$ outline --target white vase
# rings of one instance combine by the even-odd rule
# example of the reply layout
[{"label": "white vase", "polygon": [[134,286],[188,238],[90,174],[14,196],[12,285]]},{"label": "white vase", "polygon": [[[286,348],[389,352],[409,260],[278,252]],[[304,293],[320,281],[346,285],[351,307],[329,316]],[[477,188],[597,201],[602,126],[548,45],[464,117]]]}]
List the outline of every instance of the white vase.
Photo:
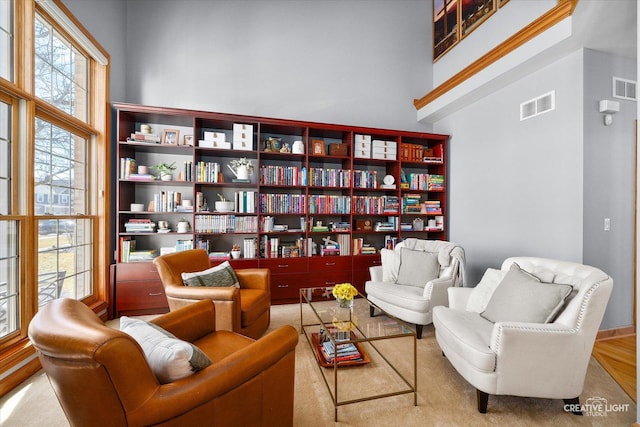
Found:
[{"label": "white vase", "polygon": [[231,255],[233,259],[237,259],[240,258],[241,252],[240,250],[232,250],[231,253]]},{"label": "white vase", "polygon": [[164,181],[172,181],[172,174],[162,174],[161,176],[161,180]]},{"label": "white vase", "polygon": [[244,180],[249,179],[249,168],[245,165],[239,165],[237,169],[237,178],[240,179]]}]

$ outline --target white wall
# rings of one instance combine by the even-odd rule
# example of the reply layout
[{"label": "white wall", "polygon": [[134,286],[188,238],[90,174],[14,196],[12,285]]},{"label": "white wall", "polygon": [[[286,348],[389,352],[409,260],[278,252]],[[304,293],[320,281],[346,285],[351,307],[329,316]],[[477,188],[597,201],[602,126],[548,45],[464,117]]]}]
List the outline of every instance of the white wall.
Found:
[{"label": "white wall", "polygon": [[[577,52],[572,55],[459,111],[436,123],[435,132],[451,134],[449,182],[450,196],[450,239],[465,247],[467,261],[467,286],[474,286],[487,267],[498,268],[507,256],[539,256],[577,261],[582,259],[582,52]],[[519,120],[519,104],[553,90],[556,92],[556,110],[524,121]]]}]

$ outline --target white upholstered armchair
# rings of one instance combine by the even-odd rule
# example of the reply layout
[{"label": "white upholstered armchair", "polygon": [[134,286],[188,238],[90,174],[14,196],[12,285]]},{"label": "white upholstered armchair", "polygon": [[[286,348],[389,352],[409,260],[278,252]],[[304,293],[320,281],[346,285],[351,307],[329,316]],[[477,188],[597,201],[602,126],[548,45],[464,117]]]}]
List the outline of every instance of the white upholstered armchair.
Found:
[{"label": "white upholstered armchair", "polygon": [[[369,300],[388,314],[404,321],[415,324],[417,339],[421,339],[423,326],[431,323],[433,306],[448,304],[447,288],[454,286],[461,286],[465,260],[463,248],[447,241],[425,240],[410,238],[400,242],[393,250],[381,249],[382,266],[370,267],[371,280],[365,282],[365,291]],[[371,317],[375,314],[373,307],[371,307]]]},{"label": "white upholstered armchair", "polygon": [[477,287],[449,289],[449,307],[435,307],[433,315],[436,339],[446,357],[462,377],[477,389],[478,411],[486,414],[488,394],[558,399],[562,399],[573,408],[579,408],[579,397],[582,392],[592,348],[611,293],[613,280],[600,269],[577,263],[530,257],[513,257],[505,260],[500,270],[488,269]]}]

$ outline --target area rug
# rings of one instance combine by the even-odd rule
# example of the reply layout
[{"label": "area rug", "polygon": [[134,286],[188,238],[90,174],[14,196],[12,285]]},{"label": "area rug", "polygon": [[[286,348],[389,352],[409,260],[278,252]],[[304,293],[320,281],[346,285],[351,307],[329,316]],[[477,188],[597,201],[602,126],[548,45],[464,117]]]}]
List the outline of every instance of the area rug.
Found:
[{"label": "area rug", "polygon": [[[413,395],[404,395],[341,406],[338,411],[338,423],[334,422],[334,407],[314,355],[302,334],[296,349],[296,364],[294,426],[327,426],[331,425],[360,426],[457,426],[463,425],[484,426],[631,426],[636,420],[636,406],[632,400],[592,357],[580,402],[597,399],[605,402],[608,411],[577,416],[564,412],[562,400],[556,400],[502,396],[490,396],[487,415],[477,413],[475,389],[459,376],[441,352],[435,339],[433,326],[425,328],[417,347],[418,387],[417,407],[413,405]],[[69,426],[44,373],[39,372],[0,400],[0,426]],[[270,331],[287,323],[300,329],[300,309],[297,304],[272,306]],[[363,378],[359,381],[350,382],[349,387],[375,388],[375,379]],[[402,352],[392,356],[408,358],[406,347],[387,347],[390,352]],[[117,327],[117,321],[111,321],[109,325]]]}]

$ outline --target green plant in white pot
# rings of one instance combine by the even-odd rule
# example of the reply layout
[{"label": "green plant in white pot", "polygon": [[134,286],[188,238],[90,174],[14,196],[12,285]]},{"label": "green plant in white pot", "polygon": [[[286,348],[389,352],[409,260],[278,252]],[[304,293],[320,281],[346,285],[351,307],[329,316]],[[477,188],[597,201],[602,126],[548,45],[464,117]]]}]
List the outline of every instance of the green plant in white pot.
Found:
[{"label": "green plant in white pot", "polygon": [[161,180],[166,181],[171,181],[173,178],[173,172],[176,168],[175,165],[175,161],[170,164],[163,162],[156,165],[150,167],[150,169],[154,169],[158,172],[158,176]]}]

